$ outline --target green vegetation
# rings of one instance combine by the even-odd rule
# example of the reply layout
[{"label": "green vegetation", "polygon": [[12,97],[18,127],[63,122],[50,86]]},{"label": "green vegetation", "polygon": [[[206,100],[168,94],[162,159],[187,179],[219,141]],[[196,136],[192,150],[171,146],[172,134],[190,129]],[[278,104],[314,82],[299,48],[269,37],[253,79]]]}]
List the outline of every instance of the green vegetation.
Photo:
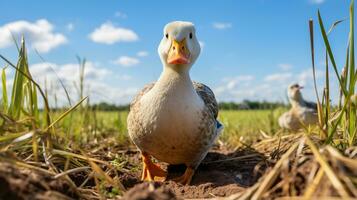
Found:
[{"label": "green vegetation", "polygon": [[[279,103],[263,101],[262,102],[258,101],[254,101],[244,100],[244,101],[240,103],[232,102],[219,102],[219,106],[220,110],[257,110],[274,109],[282,107],[287,107],[287,105],[283,103]],[[91,108],[89,109],[91,109],[103,111],[129,111],[129,105],[117,105],[104,102],[103,102],[96,104],[88,106]]]},{"label": "green vegetation", "polygon": [[[356,104],[351,100],[355,99],[355,86],[357,79],[357,71],[355,70],[354,37],[354,1],[352,0],[350,6],[349,18],[350,28],[346,53],[345,65],[339,68],[336,63],[329,40],[328,36],[338,24],[342,22],[342,20],[334,22],[330,29],[326,31],[320,12],[318,10],[318,21],[322,37],[326,48],[325,59],[325,75],[326,81],[323,90],[323,94],[320,99],[317,90],[315,74],[314,49],[314,41],[313,22],[311,19],[309,24],[310,30],[312,64],[316,94],[317,98],[319,115],[319,125],[320,129],[319,133],[326,143],[338,145],[343,148],[347,146],[353,146],[356,142],[357,125],[356,116]],[[333,64],[331,65],[340,87],[340,104],[338,109],[334,109],[330,102],[330,70],[329,63]],[[339,73],[339,69],[343,69],[342,75]]]},{"label": "green vegetation", "polygon": [[220,138],[226,144],[235,146],[242,144],[240,143],[249,144],[255,141],[259,136],[266,135],[275,135],[279,129],[277,121],[278,117],[287,109],[281,108],[273,110],[251,110],[229,111],[220,111],[219,120],[223,123],[225,127],[223,132]]},{"label": "green vegetation", "polygon": [[[102,184],[110,185],[113,189],[111,191],[117,190],[121,191],[125,190],[119,181],[115,181],[103,171],[103,165],[108,169],[112,168],[111,164],[107,162],[89,157],[86,152],[82,150],[89,141],[98,140],[102,136],[100,133],[110,133],[110,130],[115,128],[114,123],[119,132],[123,133],[124,127],[114,121],[115,119],[97,120],[97,116],[102,114],[87,108],[89,107],[84,103],[86,99],[83,93],[85,62],[79,59],[80,80],[79,89],[79,98],[78,103],[68,108],[56,111],[52,111],[48,102],[47,89],[42,87],[33,80],[29,69],[25,45],[25,41],[22,40],[17,64],[15,65],[1,55],[8,65],[16,70],[10,98],[8,95],[8,89],[5,70],[9,70],[9,68],[2,69],[2,97],[0,115],[0,162],[10,162],[20,166],[29,168],[50,174],[57,174],[72,169],[81,168],[90,166],[91,170],[88,172],[95,180],[100,195],[104,195],[104,191],[100,190]],[[64,175],[79,196],[87,198],[80,192],[81,188],[77,188],[73,180],[68,175]],[[43,101],[44,109],[40,110],[39,101]],[[118,115],[117,120],[125,116]],[[119,142],[122,137],[118,135]],[[68,97],[69,105],[71,103]],[[66,88],[63,87],[67,94]],[[100,163],[102,167],[98,167]]]},{"label": "green vegetation", "polygon": [[256,101],[244,100],[244,101],[240,103],[232,102],[220,102],[219,105],[220,110],[257,110],[274,109],[282,107],[287,107],[287,105],[283,103],[278,102]]},{"label": "green vegetation", "polygon": [[[219,114],[219,120],[224,124],[225,128],[220,140],[229,145],[237,145],[241,142],[251,142],[263,134],[270,135],[274,135],[279,129],[277,122],[278,117],[286,110],[284,107],[272,110],[222,110]],[[96,124],[92,130],[86,130],[89,132],[95,132],[107,136],[115,135],[121,141],[125,143],[129,142],[126,127],[126,118],[128,114],[128,111],[98,111],[92,112],[92,116],[95,112],[95,120],[89,124]],[[72,119],[68,118],[63,119],[63,128],[70,127],[70,123],[78,123],[73,120],[80,120],[80,115]],[[78,115],[78,112],[74,112],[74,116]],[[80,137],[83,139],[84,135]],[[90,118],[94,120],[94,117]],[[80,132],[78,129],[76,132]]]}]

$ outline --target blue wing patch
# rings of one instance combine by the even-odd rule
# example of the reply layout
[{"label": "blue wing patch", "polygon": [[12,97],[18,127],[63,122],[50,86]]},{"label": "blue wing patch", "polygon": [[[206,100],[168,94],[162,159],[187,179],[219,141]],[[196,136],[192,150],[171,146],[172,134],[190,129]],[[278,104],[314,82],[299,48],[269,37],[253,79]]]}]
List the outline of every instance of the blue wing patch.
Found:
[{"label": "blue wing patch", "polygon": [[217,119],[216,122],[217,133],[220,134],[224,127],[223,124],[221,124]]}]

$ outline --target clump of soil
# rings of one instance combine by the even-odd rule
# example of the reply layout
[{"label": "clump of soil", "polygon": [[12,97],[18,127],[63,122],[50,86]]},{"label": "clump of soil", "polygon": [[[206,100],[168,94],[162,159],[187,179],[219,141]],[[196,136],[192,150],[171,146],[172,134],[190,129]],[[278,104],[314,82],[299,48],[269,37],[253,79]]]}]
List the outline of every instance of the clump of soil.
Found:
[{"label": "clump of soil", "polygon": [[16,165],[4,162],[0,162],[0,199],[10,199],[14,200],[31,199],[67,199],[78,198],[74,190],[72,190],[68,182],[60,178],[56,179],[51,175],[46,173],[27,169],[23,169],[16,167]]},{"label": "clump of soil", "polygon": [[132,188],[124,195],[122,199],[129,200],[174,200],[178,199],[174,193],[166,186],[163,186],[157,183],[150,183],[146,182],[137,185]]}]

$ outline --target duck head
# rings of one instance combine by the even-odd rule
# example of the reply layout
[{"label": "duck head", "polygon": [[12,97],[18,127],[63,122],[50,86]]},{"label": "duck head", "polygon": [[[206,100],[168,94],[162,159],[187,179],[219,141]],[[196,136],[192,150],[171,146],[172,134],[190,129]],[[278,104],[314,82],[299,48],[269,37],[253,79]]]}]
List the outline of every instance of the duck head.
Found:
[{"label": "duck head", "polygon": [[288,90],[287,91],[289,99],[292,104],[295,103],[302,103],[304,101],[300,90],[303,88],[303,87],[296,83],[294,84],[292,84],[288,86]]},{"label": "duck head", "polygon": [[190,22],[178,21],[173,22],[169,23],[165,26],[162,39],[158,48],[158,52],[164,67],[167,67],[179,72],[182,71],[188,71],[194,63],[198,57],[200,53],[200,45],[197,39],[194,25]]}]

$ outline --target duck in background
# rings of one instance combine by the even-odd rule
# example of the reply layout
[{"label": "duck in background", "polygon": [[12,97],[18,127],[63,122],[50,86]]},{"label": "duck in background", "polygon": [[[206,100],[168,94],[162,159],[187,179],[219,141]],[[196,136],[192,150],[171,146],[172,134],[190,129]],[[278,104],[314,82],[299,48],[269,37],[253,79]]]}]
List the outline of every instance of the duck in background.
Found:
[{"label": "duck in background", "polygon": [[185,164],[187,168],[184,174],[174,180],[183,184],[189,184],[195,171],[210,149],[223,127],[217,120],[218,112],[218,106],[214,94],[210,88],[202,83],[192,82],[189,72],[200,52],[200,46],[196,34],[194,25],[189,22],[176,21],[168,24],[164,27],[163,37],[159,46],[158,50],[163,66],[163,70],[160,77],[155,83],[149,84],[137,95],[131,104],[128,119],[128,131],[131,139],[141,152],[142,156],[143,164],[142,180],[149,181],[162,181],[166,179],[166,172],[158,165],[152,162],[151,157],[170,164]]},{"label": "duck in background", "polygon": [[298,84],[293,84],[289,86],[287,90],[289,101],[291,105],[291,109],[281,115],[278,121],[280,126],[280,127],[291,130],[296,131],[305,126],[316,124],[318,121],[317,104],[312,102],[305,101],[301,93],[301,89],[304,88]]}]

